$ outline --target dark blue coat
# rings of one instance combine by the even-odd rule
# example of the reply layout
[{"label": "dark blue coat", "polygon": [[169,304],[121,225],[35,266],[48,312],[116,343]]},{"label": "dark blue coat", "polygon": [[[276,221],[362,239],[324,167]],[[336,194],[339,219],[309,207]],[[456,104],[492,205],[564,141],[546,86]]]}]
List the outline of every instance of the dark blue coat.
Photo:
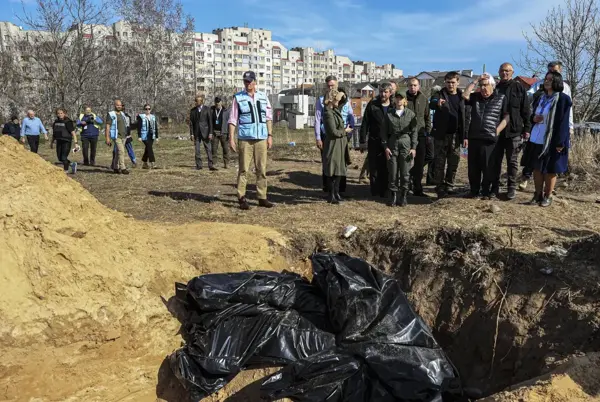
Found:
[{"label": "dark blue coat", "polygon": [[[560,93],[556,108],[555,117],[552,136],[548,152],[541,158],[546,160],[544,164],[545,168],[543,173],[552,173],[559,174],[567,172],[568,168],[568,156],[570,145],[570,135],[569,118],[572,105],[572,101],[570,97],[564,93]],[[533,106],[532,120],[541,97],[538,97]],[[555,149],[562,146],[563,150],[559,152]]]}]

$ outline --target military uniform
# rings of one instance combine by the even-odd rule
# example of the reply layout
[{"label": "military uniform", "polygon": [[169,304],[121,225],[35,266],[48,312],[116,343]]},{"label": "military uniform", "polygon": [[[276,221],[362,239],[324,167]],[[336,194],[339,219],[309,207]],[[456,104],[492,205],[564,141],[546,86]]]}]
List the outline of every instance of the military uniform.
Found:
[{"label": "military uniform", "polygon": [[[439,92],[434,94],[430,101],[430,109],[435,111],[433,122],[432,135],[434,138],[434,149],[435,153],[434,166],[434,180],[438,197],[443,197],[452,191],[456,174],[460,160],[460,147],[464,140],[470,123],[470,108],[466,106],[460,88],[455,95],[450,94],[445,87]],[[438,102],[441,98],[446,102],[440,107]]]},{"label": "military uniform", "polygon": [[391,156],[388,162],[388,187],[392,194],[392,205],[397,204],[396,199],[396,195],[399,191],[399,205],[405,205],[409,182],[412,157],[409,150],[416,150],[418,142],[417,120],[415,113],[411,110],[406,108],[402,110],[390,109],[386,114],[381,134],[382,145],[384,149],[388,148],[391,152]]}]

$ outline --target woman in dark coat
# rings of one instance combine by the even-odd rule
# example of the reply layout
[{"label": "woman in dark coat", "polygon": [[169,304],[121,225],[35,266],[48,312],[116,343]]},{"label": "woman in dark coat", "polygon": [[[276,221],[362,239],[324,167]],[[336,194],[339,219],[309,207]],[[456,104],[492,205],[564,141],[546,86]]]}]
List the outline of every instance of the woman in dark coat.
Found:
[{"label": "woman in dark coat", "polygon": [[341,178],[346,176],[347,172],[346,155],[348,145],[348,141],[345,124],[341,113],[341,109],[344,105],[346,101],[345,95],[334,88],[326,94],[324,102],[324,125],[326,136],[323,148],[324,156],[324,173],[328,182],[327,187],[329,190],[328,202],[332,204],[339,204],[342,199],[339,193]]},{"label": "woman in dark coat", "polygon": [[2,134],[8,135],[16,139],[17,141],[20,140],[21,134],[21,128],[19,122],[19,120],[17,116],[12,116],[10,122],[7,122],[4,126],[2,130]]},{"label": "woman in dark coat", "polygon": [[563,93],[564,85],[561,74],[557,72],[550,72],[545,76],[544,85],[544,94],[537,99],[533,106],[532,122],[533,126],[528,146],[524,155],[525,164],[534,171],[535,194],[529,204],[533,205],[537,204],[543,207],[551,206],[552,201],[552,195],[556,182],[557,175],[566,172],[568,168],[568,153],[570,146],[570,137],[569,118],[572,101],[570,97]]},{"label": "woman in dark coat", "polygon": [[75,174],[77,170],[77,162],[71,162],[68,158],[73,143],[73,141],[76,147],[76,151],[78,150],[77,139],[74,122],[68,117],[65,109],[59,108],[56,113],[57,117],[53,124],[53,138],[56,142],[56,152],[58,160],[63,163],[64,172],[67,172],[70,166],[72,174]]}]

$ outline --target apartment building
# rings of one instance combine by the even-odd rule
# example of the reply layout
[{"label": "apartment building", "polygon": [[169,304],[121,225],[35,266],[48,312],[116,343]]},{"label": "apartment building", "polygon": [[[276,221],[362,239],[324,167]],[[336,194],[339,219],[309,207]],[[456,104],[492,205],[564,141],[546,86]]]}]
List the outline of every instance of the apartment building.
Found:
[{"label": "apartment building", "polygon": [[[272,32],[261,28],[231,27],[215,29],[210,33],[194,33],[191,39],[185,44],[182,60],[173,62],[173,70],[183,80],[187,93],[210,93],[239,90],[243,88],[242,75],[244,71],[251,70],[256,71],[258,78],[258,89],[270,95],[276,94],[285,89],[298,87],[304,84],[314,84],[323,82],[328,75],[335,75],[341,81],[355,83],[402,77],[403,72],[391,64],[377,65],[373,62],[353,61],[344,55],[336,55],[333,49],[318,51],[312,47],[298,47],[290,49],[272,38]],[[119,21],[109,26],[98,25],[89,28],[94,38],[105,39],[116,39],[128,43],[135,39],[136,31],[124,21]],[[0,22],[0,42],[2,50],[10,50],[10,38],[19,35],[26,35],[27,31],[9,22]]]}]

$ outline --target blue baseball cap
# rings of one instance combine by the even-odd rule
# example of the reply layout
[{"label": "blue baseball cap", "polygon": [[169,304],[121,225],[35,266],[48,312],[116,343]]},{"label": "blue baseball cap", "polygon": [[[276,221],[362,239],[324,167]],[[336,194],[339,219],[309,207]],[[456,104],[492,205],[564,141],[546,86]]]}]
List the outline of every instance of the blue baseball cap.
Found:
[{"label": "blue baseball cap", "polygon": [[251,71],[246,71],[243,75],[243,80],[246,82],[251,82],[256,80],[256,76],[255,72]]}]

